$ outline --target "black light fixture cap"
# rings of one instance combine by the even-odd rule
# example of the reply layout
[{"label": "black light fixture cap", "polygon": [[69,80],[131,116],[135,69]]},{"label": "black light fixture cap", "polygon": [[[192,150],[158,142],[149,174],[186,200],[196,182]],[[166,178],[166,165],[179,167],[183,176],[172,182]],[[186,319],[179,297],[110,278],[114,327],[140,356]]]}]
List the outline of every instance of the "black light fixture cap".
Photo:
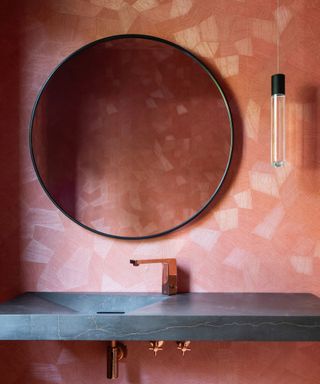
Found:
[{"label": "black light fixture cap", "polygon": [[280,73],[278,74],[276,74],[272,75],[271,80],[271,85],[272,95],[280,94],[285,95],[285,75]]}]

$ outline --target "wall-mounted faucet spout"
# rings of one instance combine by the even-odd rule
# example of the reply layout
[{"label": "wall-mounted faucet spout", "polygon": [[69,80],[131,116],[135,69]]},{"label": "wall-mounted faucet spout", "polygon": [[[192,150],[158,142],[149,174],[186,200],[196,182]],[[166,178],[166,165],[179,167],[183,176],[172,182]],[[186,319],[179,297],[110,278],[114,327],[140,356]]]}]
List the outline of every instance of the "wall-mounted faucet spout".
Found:
[{"label": "wall-mounted faucet spout", "polygon": [[130,263],[137,267],[142,264],[163,263],[162,286],[162,293],[166,295],[173,295],[177,294],[177,266],[175,258],[170,258],[166,259],[150,259],[134,260],[130,260]]}]

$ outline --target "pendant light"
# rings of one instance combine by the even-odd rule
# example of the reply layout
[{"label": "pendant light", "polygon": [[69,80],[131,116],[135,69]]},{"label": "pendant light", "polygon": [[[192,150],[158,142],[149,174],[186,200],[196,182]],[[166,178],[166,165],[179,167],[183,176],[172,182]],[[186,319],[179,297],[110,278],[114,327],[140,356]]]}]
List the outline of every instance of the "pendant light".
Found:
[{"label": "pendant light", "polygon": [[271,87],[272,91],[271,102],[271,162],[274,167],[282,167],[285,163],[285,106],[285,75],[280,73],[272,75],[271,80]]}]

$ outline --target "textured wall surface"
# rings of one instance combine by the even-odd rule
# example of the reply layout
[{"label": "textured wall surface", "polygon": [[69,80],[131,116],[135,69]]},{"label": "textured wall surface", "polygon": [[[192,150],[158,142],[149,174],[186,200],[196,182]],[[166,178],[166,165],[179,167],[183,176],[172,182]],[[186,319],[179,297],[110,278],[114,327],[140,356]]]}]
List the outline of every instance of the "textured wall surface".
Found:
[{"label": "textured wall surface", "polygon": [[[182,270],[180,287],[187,291],[256,291],[309,292],[320,294],[320,240],[319,227],[320,195],[320,73],[319,69],[320,1],[294,0],[267,1],[255,0],[169,0],[43,0],[13,1],[3,0],[0,5],[2,58],[0,99],[1,107],[1,238],[0,277],[1,299],[9,297],[19,290],[130,291],[156,291],[160,289],[161,270],[156,266],[134,269],[129,264],[130,257],[176,257]],[[218,75],[231,102],[236,132],[236,150],[229,177],[216,201],[206,215],[182,230],[166,237],[148,241],[131,242],[117,241],[97,236],[77,226],[59,213],[42,191],[33,171],[28,150],[28,122],[36,95],[48,75],[63,58],[84,44],[101,37],[122,33],[142,33],[155,35],[179,43],[201,57]],[[129,356],[126,363],[121,365],[120,383],[172,382],[199,383],[291,383],[318,384],[320,375],[319,343],[194,343],[192,352],[182,360],[171,342],[156,360],[142,343],[129,343]],[[2,383],[104,383],[105,366],[104,343],[64,342],[25,342],[19,343],[1,342],[0,347],[0,370]],[[280,33],[280,70],[287,74],[287,120],[288,164],[284,169],[274,170],[269,166],[270,116],[270,75],[277,71],[277,37]]]}]

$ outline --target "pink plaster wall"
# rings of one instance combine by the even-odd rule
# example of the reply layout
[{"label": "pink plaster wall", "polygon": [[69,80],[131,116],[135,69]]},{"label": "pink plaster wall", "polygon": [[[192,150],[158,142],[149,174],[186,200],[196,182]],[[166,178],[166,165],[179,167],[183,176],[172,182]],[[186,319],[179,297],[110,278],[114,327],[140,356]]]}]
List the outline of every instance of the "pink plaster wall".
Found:
[{"label": "pink plaster wall", "polygon": [[[9,297],[18,290],[131,291],[157,291],[160,286],[160,269],[156,266],[134,269],[129,266],[130,257],[175,257],[184,271],[183,288],[193,291],[253,291],[312,292],[320,295],[320,236],[319,232],[320,184],[320,73],[319,68],[320,0],[281,0],[279,9],[275,1],[143,0],[45,0],[12,1],[4,0],[0,4],[2,57],[1,64],[1,134],[5,137],[1,142],[1,197],[1,298]],[[119,33],[147,33],[177,42],[202,57],[213,70],[218,71],[231,101],[236,132],[236,152],[229,179],[217,202],[206,215],[181,231],[160,239],[141,242],[122,242],[97,236],[75,225],[57,211],[42,191],[33,172],[28,151],[28,121],[37,92],[49,73],[64,57],[84,44],[101,37]],[[315,343],[194,343],[192,352],[182,360],[169,342],[166,350],[155,360],[146,349],[145,343],[129,343],[129,359],[121,367],[121,383],[249,383],[311,384],[320,382],[319,345]],[[1,383],[104,383],[105,364],[104,343],[64,342],[1,342],[0,347],[0,363]],[[269,164],[269,131],[270,75],[276,71],[276,28],[281,32],[280,69],[287,74],[288,166],[275,171]]]}]

